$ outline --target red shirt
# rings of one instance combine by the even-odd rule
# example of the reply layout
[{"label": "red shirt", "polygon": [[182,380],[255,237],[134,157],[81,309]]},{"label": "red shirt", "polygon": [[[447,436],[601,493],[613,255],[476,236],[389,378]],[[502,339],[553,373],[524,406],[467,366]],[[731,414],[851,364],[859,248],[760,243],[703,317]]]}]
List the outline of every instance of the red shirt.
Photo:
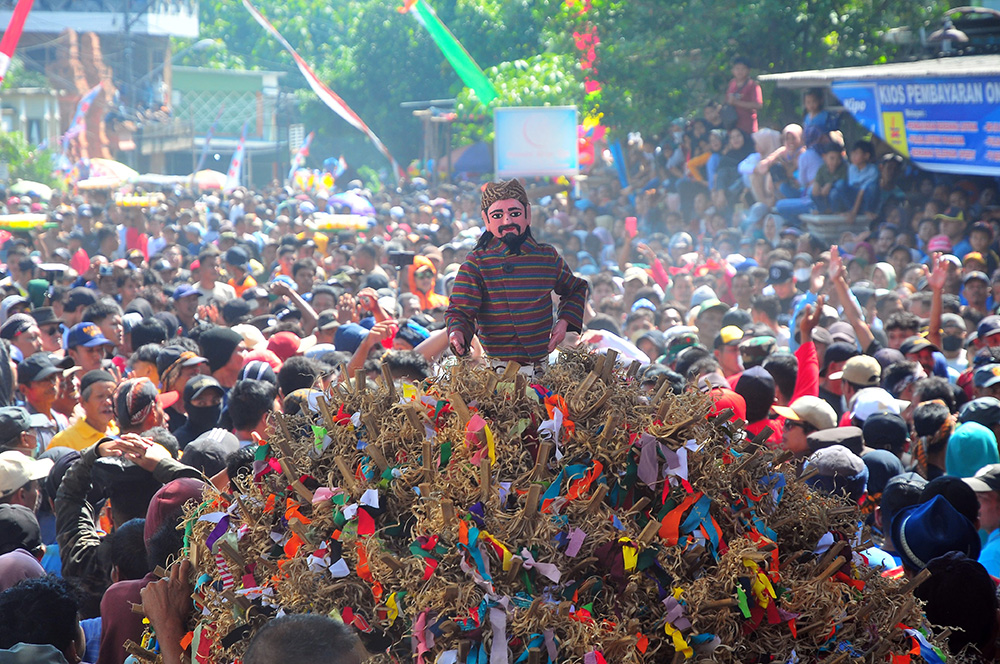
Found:
[{"label": "red shirt", "polygon": [[[750,78],[740,86],[734,78],[727,87],[727,95],[739,93],[741,101],[752,103],[762,104],[762,92],[758,83]],[[733,106],[738,118],[737,127],[746,133],[751,134],[758,130],[757,113],[756,109]]]}]

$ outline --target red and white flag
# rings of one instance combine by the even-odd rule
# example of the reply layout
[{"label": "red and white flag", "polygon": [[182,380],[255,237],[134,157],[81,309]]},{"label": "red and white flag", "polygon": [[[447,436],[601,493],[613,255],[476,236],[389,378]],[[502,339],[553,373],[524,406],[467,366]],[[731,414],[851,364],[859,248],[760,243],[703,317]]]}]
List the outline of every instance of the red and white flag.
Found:
[{"label": "red and white flag", "polygon": [[245,143],[249,122],[249,120],[244,123],[240,140],[232,157],[230,166],[227,175],[224,191],[230,191],[241,186],[241,176],[245,152]]},{"label": "red and white flag", "polygon": [[268,20],[247,0],[242,0],[244,6],[257,22],[275,38],[291,55],[312,89],[325,104],[353,127],[368,136],[375,146],[390,162],[397,181],[405,174],[389,151],[379,138],[347,104],[321,81],[309,66]]},{"label": "red and white flag", "polygon": [[32,8],[33,0],[18,0],[13,12],[10,22],[0,41],[0,84],[3,80],[9,68],[11,61],[22,33],[25,21]]}]

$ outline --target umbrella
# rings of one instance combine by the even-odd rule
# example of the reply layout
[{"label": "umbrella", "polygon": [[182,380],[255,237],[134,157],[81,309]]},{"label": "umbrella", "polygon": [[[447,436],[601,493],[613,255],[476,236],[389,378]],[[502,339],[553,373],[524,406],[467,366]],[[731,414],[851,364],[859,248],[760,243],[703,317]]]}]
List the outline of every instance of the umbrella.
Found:
[{"label": "umbrella", "polygon": [[202,189],[223,189],[227,178],[226,174],[216,171],[207,169],[196,172],[192,177],[194,184]]},{"label": "umbrella", "polygon": [[[452,163],[452,171],[458,173],[488,173],[493,171],[493,156],[491,146],[483,142],[478,142],[455,150],[451,153]],[[445,159],[440,159],[438,165],[445,166]]]},{"label": "umbrella", "polygon": [[77,182],[76,187],[81,190],[107,190],[114,189],[121,185],[122,181],[116,176],[112,175],[102,175],[104,176],[91,177]]},{"label": "umbrella", "polygon": [[101,177],[115,177],[122,182],[126,182],[138,177],[139,174],[133,169],[119,162],[113,160],[100,158],[93,158],[89,160],[90,174],[90,178]]},{"label": "umbrella", "polygon": [[35,195],[41,198],[46,199],[51,198],[52,188],[44,184],[32,181],[20,180],[8,188],[8,192],[12,194],[23,195]]},{"label": "umbrella", "polygon": [[328,203],[345,205],[349,207],[352,214],[374,216],[376,213],[375,209],[371,202],[365,197],[353,192],[344,192],[331,196]]}]

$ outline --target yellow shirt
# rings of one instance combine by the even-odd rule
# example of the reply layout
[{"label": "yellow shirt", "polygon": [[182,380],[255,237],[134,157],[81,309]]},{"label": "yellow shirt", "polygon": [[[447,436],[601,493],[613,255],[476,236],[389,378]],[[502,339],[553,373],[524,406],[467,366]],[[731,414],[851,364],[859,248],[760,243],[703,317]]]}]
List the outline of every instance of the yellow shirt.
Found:
[{"label": "yellow shirt", "polygon": [[54,436],[46,449],[51,449],[55,447],[68,447],[78,451],[82,451],[94,444],[107,435],[118,435],[118,429],[113,419],[109,424],[105,433],[95,429],[87,423],[85,418],[81,418],[74,424]]}]

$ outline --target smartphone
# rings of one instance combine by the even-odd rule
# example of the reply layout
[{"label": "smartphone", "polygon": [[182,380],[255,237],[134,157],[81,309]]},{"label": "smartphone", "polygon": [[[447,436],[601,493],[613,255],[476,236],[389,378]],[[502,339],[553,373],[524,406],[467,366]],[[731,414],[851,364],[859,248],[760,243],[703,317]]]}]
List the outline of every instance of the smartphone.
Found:
[{"label": "smartphone", "polygon": [[638,235],[637,222],[637,217],[626,217],[625,222],[625,228],[627,233],[630,238],[634,237]]},{"label": "smartphone", "polygon": [[413,264],[415,253],[411,251],[389,251],[388,256],[391,264],[396,267],[399,268]]}]

